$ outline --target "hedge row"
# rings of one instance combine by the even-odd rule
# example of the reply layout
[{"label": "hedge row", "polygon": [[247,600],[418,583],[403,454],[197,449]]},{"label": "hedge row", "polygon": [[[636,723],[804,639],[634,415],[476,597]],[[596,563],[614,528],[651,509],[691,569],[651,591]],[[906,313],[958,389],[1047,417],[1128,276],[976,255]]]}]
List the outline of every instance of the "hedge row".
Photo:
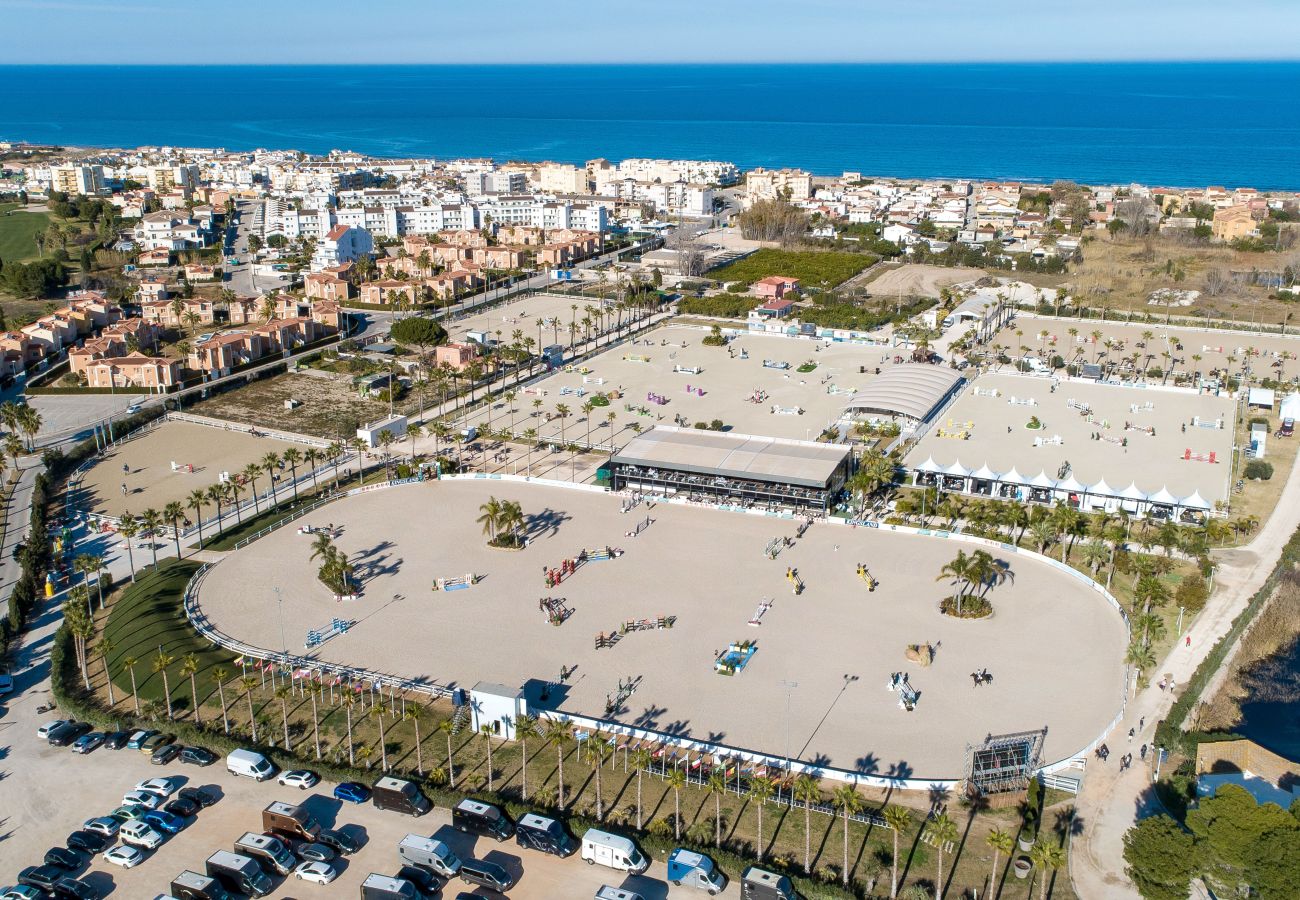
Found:
[{"label": "hedge row", "polygon": [[16,555],[22,570],[8,599],[6,616],[0,620],[0,661],[5,658],[10,647],[23,633],[36,606],[43,594],[45,576],[50,564],[50,541],[48,533],[48,509],[53,481],[47,472],[42,472],[35,478],[30,511],[30,532]]}]

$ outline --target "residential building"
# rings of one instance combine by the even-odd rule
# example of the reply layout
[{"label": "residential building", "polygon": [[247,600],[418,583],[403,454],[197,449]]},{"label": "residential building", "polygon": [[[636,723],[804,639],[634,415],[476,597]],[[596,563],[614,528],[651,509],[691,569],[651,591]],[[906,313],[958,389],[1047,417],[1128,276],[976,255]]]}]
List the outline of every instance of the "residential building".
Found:
[{"label": "residential building", "polygon": [[71,195],[83,195],[94,196],[103,189],[103,167],[99,165],[70,165],[51,167],[51,189]]},{"label": "residential building", "polygon": [[537,185],[540,192],[556,194],[585,194],[590,193],[586,168],[563,164],[551,163],[544,163],[537,169]]},{"label": "residential building", "polygon": [[435,365],[439,367],[446,366],[460,373],[481,357],[481,347],[475,343],[464,343],[454,342],[434,347]]},{"label": "residential building", "polygon": [[135,229],[134,236],[137,243],[146,250],[159,249],[177,251],[192,247],[201,248],[208,246],[211,238],[211,216],[197,217],[191,212],[165,210],[145,215]]},{"label": "residential building", "polygon": [[771,170],[761,168],[750,171],[746,174],[744,202],[749,205],[762,200],[769,200],[785,197],[793,202],[810,199],[812,191],[811,173],[800,170],[789,169]]},{"label": "residential building", "polygon": [[340,303],[352,297],[352,285],[347,279],[339,277],[331,272],[322,272],[308,273],[304,278],[305,292],[308,299],[318,299],[332,301]]},{"label": "residential building", "polygon": [[341,224],[330,229],[318,244],[312,258],[311,271],[320,271],[332,266],[354,261],[372,252],[374,248],[373,238],[369,232],[363,229]]},{"label": "residential building", "polygon": [[418,284],[390,279],[385,279],[377,281],[364,283],[359,287],[359,302],[370,305],[387,305],[397,302],[404,297],[404,302],[414,304],[416,300]]},{"label": "residential building", "polygon": [[1211,226],[1213,235],[1216,239],[1228,242],[1243,238],[1255,236],[1258,232],[1257,223],[1248,205],[1236,205],[1216,209]]},{"label": "residential building", "polygon": [[154,391],[163,391],[180,383],[181,367],[179,360],[162,357],[151,357],[136,353],[124,356],[100,359],[89,363],[84,370],[90,388],[127,388]]},{"label": "residential building", "polygon": [[799,279],[783,276],[769,276],[754,283],[752,290],[755,296],[772,300],[781,300],[787,293],[796,292],[799,284]]}]

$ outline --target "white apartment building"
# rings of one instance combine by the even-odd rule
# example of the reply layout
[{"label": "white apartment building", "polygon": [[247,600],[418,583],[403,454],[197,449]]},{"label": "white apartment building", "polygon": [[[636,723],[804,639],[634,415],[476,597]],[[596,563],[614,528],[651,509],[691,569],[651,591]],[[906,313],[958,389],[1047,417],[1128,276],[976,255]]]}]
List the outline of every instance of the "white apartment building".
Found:
[{"label": "white apartment building", "polygon": [[645,182],[628,178],[605,184],[610,196],[627,203],[649,203],[653,205],[657,213],[695,217],[708,217],[713,213],[714,189],[707,184],[691,184],[679,181],[669,182]]},{"label": "white apartment building", "polygon": [[605,205],[596,203],[575,203],[548,201],[529,195],[499,197],[487,202],[477,204],[480,221],[486,224],[490,215],[492,223],[507,225],[520,225],[550,229],[557,228],[601,232],[608,230],[608,214]]},{"label": "white apartment building", "polygon": [[148,184],[155,191],[160,193],[178,189],[187,193],[191,191],[199,185],[200,177],[199,166],[190,164],[180,165],[168,163],[160,165],[153,165],[146,167],[144,174]]},{"label": "white apartment building", "polygon": [[540,192],[553,194],[590,194],[586,168],[563,164],[545,163],[537,169],[537,187]]},{"label": "white apartment building", "polygon": [[51,189],[71,195],[79,194],[92,196],[100,192],[103,187],[103,167],[99,165],[65,165],[50,168]]},{"label": "white apartment building", "polygon": [[202,223],[185,211],[162,211],[144,215],[134,232],[135,241],[145,250],[165,249],[171,251],[177,251],[189,248],[200,248],[208,246],[211,233]]},{"label": "white apartment building", "polygon": [[811,174],[801,170],[788,169],[770,170],[759,168],[746,173],[744,202],[746,206],[764,200],[771,200],[786,196],[792,201],[806,200],[811,196],[812,188]]},{"label": "white apartment building", "polygon": [[487,172],[473,172],[465,174],[466,190],[470,195],[496,194],[521,194],[527,190],[527,174],[521,171],[496,170]]},{"label": "white apartment building", "polygon": [[617,175],[621,178],[630,178],[640,181],[682,182],[712,185],[731,185],[738,182],[740,173],[734,163],[718,161],[652,159],[646,158],[632,158],[621,161],[617,167]]},{"label": "white apartment building", "polygon": [[373,238],[368,231],[343,224],[339,224],[330,229],[317,245],[311,261],[311,270],[315,272],[352,261],[372,252],[374,248]]}]

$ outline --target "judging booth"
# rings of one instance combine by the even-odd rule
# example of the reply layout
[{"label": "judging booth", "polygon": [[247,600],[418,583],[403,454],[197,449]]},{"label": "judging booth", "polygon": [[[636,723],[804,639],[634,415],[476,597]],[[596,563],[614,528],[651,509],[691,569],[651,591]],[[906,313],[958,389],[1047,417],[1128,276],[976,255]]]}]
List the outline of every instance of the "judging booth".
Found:
[{"label": "judging booth", "polygon": [[470,704],[473,728],[476,733],[485,725],[491,728],[494,736],[506,740],[515,740],[515,723],[517,718],[527,714],[528,708],[523,690],[489,682],[479,682],[470,691]]}]

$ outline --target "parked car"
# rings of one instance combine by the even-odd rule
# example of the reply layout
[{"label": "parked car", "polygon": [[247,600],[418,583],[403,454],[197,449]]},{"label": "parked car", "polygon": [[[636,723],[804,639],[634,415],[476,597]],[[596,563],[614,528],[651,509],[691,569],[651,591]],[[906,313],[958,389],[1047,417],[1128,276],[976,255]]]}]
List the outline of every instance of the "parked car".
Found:
[{"label": "parked car", "polygon": [[72,745],[72,751],[79,754],[88,754],[104,744],[105,736],[102,732],[92,732],[80,736]]},{"label": "parked car", "polygon": [[126,746],[130,738],[130,733],[125,731],[114,731],[106,734],[104,741],[105,748],[115,750],[119,750]]},{"label": "parked car", "polygon": [[280,785],[300,788],[298,789],[306,790],[316,785],[320,780],[317,774],[308,770],[287,770],[278,776],[277,781]]},{"label": "parked car", "polygon": [[80,829],[69,834],[65,844],[71,849],[91,854],[100,852],[113,843],[111,838],[100,833],[86,829]]},{"label": "parked car", "polygon": [[99,900],[100,894],[94,887],[87,883],[65,876],[56,880],[52,888],[53,896],[59,900]]},{"label": "parked car", "polygon": [[328,884],[336,878],[338,873],[330,863],[317,861],[309,861],[300,863],[293,872],[296,878],[319,884]]},{"label": "parked car", "polygon": [[148,807],[138,804],[125,804],[113,810],[109,815],[121,823],[143,818],[144,813],[149,811]]},{"label": "parked car", "polygon": [[8,887],[0,887],[0,900],[45,900],[46,894],[39,889],[28,885],[15,885]]},{"label": "parked car", "polygon": [[119,831],[122,820],[111,816],[89,818],[83,824],[83,829],[103,836],[110,839],[115,837]]},{"label": "parked car", "polygon": [[105,862],[125,868],[132,868],[145,860],[145,854],[135,847],[123,844],[113,847],[102,856]]},{"label": "parked car", "polygon": [[173,743],[169,743],[158,747],[152,752],[150,761],[152,765],[162,765],[169,764],[181,755],[183,749],[180,745]]},{"label": "parked car", "polygon": [[74,871],[80,868],[82,864],[82,857],[78,852],[61,847],[54,847],[46,851],[43,862],[47,866],[52,866],[69,871]]},{"label": "parked car", "polygon": [[356,839],[346,832],[336,829],[322,829],[317,837],[317,841],[341,854],[352,854],[357,852],[361,849],[361,845]]},{"label": "parked car", "polygon": [[458,873],[462,881],[499,893],[504,893],[514,885],[514,880],[502,866],[492,862],[470,858],[463,860]]},{"label": "parked car", "polygon": [[335,799],[358,804],[365,803],[370,797],[370,789],[366,785],[355,782],[342,782],[334,788],[333,795]]},{"label": "parked car", "polygon": [[186,824],[185,820],[181,817],[160,809],[148,812],[141,819],[158,830],[167,834],[175,834],[183,830]]},{"label": "parked car", "polygon": [[137,805],[142,806],[149,810],[157,809],[163,805],[164,798],[157,794],[150,791],[137,789],[128,792],[123,796],[122,803],[125,805]]},{"label": "parked car", "polygon": [[153,736],[158,734],[159,732],[155,730],[137,730],[131,734],[126,745],[128,749],[139,750],[144,741]]},{"label": "parked car", "polygon": [[69,721],[50,732],[48,739],[49,745],[61,747],[70,745],[83,735],[93,730],[93,726],[86,722]]},{"label": "parked car", "polygon": [[195,787],[187,787],[181,789],[177,794],[178,798],[186,799],[195,803],[201,808],[206,808],[215,804],[218,800],[217,796],[203,789]]},{"label": "parked car", "polygon": [[175,735],[168,733],[155,733],[141,742],[139,748],[143,753],[151,755],[159,747],[171,743],[175,741]]},{"label": "parked car", "polygon": [[205,748],[196,746],[187,746],[182,749],[180,753],[180,762],[202,767],[210,765],[218,759],[218,755]]},{"label": "parked car", "polygon": [[444,882],[427,869],[413,865],[403,865],[395,876],[399,879],[411,882],[427,897],[434,897],[441,889]]},{"label": "parked car", "polygon": [[163,810],[176,816],[187,818],[196,815],[200,808],[195,801],[179,796],[169,801],[164,805]]},{"label": "parked car", "polygon": [[147,792],[165,798],[170,796],[176,791],[179,784],[179,780],[166,777],[158,777],[144,780],[137,783],[133,790]]},{"label": "parked car", "polygon": [[27,885],[46,891],[52,890],[55,881],[63,876],[63,870],[52,866],[28,866],[19,872],[17,878],[19,884]]},{"label": "parked car", "polygon": [[57,728],[63,725],[67,724],[68,720],[57,719],[46,722],[39,726],[36,732],[38,738],[47,740],[52,732]]},{"label": "parked car", "polygon": [[326,862],[332,861],[336,855],[334,850],[322,843],[309,842],[301,844],[294,848],[295,854],[305,861]]},{"label": "parked car", "polygon": [[147,849],[154,849],[162,844],[164,840],[164,836],[143,820],[134,820],[124,824],[119,833],[122,842],[130,845]]},{"label": "parked car", "polygon": [[12,693],[14,689],[14,682],[12,676],[7,672],[0,672],[0,696]]}]

